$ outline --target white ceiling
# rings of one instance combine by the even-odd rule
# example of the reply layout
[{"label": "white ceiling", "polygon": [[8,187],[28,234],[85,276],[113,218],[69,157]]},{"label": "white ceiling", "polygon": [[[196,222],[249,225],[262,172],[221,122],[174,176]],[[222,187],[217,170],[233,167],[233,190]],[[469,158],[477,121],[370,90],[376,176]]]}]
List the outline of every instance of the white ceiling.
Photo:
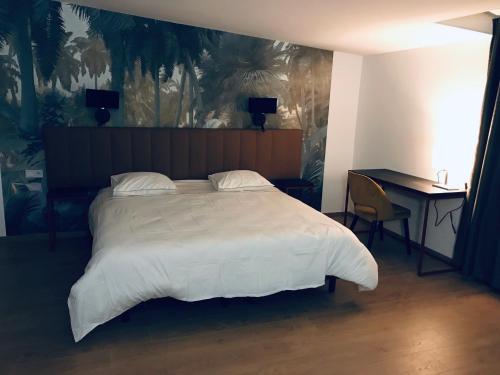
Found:
[{"label": "white ceiling", "polygon": [[74,0],[79,4],[152,18],[265,38],[282,40],[315,47],[364,54],[373,54],[486,37],[484,35],[434,23],[500,8],[500,0]]}]

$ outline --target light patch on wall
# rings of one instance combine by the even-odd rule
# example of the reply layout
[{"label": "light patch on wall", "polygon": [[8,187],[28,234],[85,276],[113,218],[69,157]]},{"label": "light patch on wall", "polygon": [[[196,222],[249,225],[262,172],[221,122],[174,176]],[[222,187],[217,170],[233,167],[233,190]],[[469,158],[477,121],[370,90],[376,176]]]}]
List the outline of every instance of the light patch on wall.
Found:
[{"label": "light patch on wall", "polygon": [[434,172],[444,169],[448,170],[448,185],[463,187],[469,180],[473,165],[479,127],[481,106],[484,88],[480,85],[471,86],[468,82],[462,84],[456,83],[445,88],[434,98],[433,103],[432,119],[434,132],[433,137],[432,162]]}]

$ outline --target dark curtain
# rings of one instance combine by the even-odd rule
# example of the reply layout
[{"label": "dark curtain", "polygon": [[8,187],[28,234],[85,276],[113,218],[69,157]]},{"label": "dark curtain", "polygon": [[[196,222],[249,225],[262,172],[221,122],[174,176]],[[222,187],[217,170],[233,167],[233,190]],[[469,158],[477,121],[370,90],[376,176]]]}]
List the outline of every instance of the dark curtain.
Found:
[{"label": "dark curtain", "polygon": [[487,83],[486,86],[475,162],[468,194],[463,210],[455,247],[455,260],[463,266],[463,272],[467,276],[476,278],[487,283],[496,289],[500,289],[500,99],[499,92],[500,70],[500,21],[496,18],[493,22],[493,36],[491,44]]}]

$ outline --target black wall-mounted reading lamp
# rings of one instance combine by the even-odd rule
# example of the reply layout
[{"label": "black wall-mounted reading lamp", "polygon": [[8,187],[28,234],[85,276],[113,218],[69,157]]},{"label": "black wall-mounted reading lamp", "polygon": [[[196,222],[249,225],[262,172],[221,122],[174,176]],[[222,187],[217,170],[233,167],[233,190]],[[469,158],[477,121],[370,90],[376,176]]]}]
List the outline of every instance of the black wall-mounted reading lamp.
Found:
[{"label": "black wall-mounted reading lamp", "polygon": [[110,113],[108,109],[119,109],[119,91],[86,89],[86,107],[92,107],[97,109],[94,115],[97,122],[98,126],[102,126],[109,121],[110,117]]},{"label": "black wall-mounted reading lamp", "polygon": [[248,103],[248,111],[251,115],[252,121],[255,126],[260,126],[263,132],[265,130],[264,126],[266,121],[265,113],[276,113],[277,109],[277,98],[264,98],[250,97]]}]

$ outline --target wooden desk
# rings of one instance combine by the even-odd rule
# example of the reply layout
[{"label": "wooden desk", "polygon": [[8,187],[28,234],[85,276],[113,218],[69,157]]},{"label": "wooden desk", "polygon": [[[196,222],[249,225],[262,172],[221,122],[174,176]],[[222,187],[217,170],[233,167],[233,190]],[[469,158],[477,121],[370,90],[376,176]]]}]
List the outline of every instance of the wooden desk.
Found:
[{"label": "wooden desk", "polygon": [[[428,252],[425,247],[425,243],[428,220],[430,202],[436,200],[456,198],[466,199],[466,189],[456,190],[446,190],[432,186],[436,181],[426,179],[387,169],[363,169],[359,170],[351,170],[353,172],[367,176],[374,180],[382,186],[386,186],[405,191],[411,192],[423,198],[425,203],[424,218],[419,249],[419,253],[417,265],[417,274],[420,276],[458,270],[457,268],[449,262],[446,263],[451,267],[444,269],[425,272],[422,270],[424,254],[443,261],[443,259],[435,257],[434,254]],[[349,194],[349,186],[347,183],[344,217],[344,226],[347,222],[347,213]]]}]

